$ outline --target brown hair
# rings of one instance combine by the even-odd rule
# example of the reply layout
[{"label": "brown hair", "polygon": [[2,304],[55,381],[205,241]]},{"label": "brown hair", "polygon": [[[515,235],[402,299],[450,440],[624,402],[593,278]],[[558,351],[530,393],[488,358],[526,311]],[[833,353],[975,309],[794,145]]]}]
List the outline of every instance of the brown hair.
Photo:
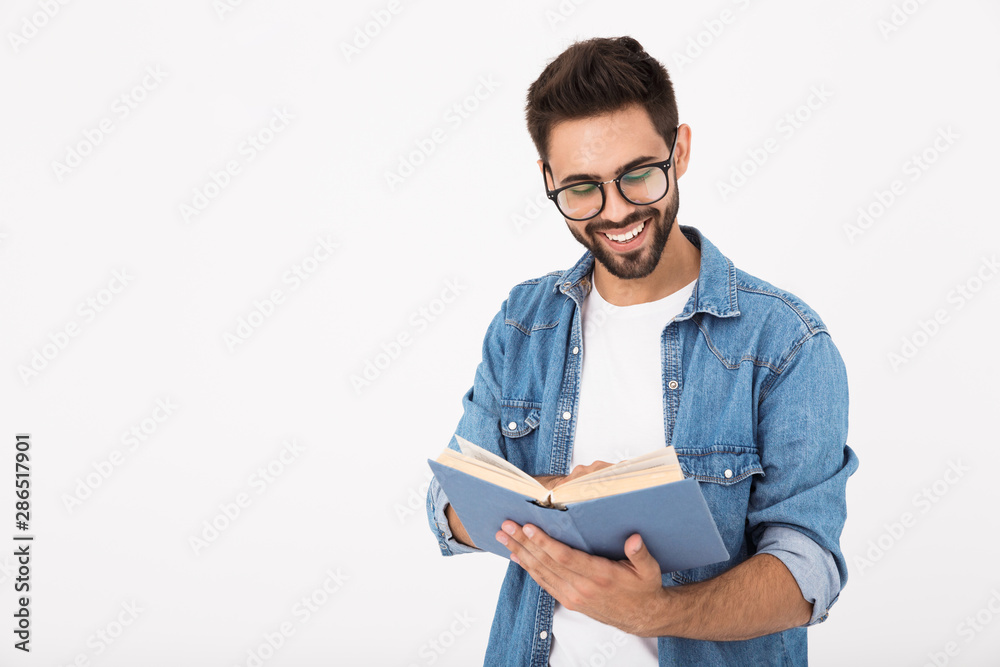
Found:
[{"label": "brown hair", "polygon": [[645,108],[654,126],[669,147],[678,123],[678,113],[672,84],[664,66],[646,53],[639,41],[627,36],[613,38],[596,38],[576,42],[548,64],[536,81],[529,86],[527,95],[526,118],[529,133],[543,162],[548,162],[548,141],[553,126],[561,121],[589,117],[616,111],[636,103]]}]

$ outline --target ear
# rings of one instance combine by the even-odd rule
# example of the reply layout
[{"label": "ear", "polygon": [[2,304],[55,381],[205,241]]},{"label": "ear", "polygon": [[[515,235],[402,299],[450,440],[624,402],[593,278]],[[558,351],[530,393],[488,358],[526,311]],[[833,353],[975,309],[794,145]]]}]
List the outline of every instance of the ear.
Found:
[{"label": "ear", "polygon": [[678,179],[686,172],[690,158],[691,144],[691,139],[692,135],[690,126],[686,124],[681,124],[678,129],[677,143],[675,149],[674,162],[675,174]]}]

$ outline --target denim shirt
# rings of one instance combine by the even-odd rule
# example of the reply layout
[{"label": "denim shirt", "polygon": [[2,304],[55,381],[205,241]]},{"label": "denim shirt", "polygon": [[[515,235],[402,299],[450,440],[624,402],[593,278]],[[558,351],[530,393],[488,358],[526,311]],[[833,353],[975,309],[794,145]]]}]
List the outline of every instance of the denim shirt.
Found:
[{"label": "denim shirt", "polygon": [[[687,305],[661,332],[664,444],[674,446],[685,476],[697,479],[731,558],[716,564],[663,574],[663,586],[676,586],[711,578],[760,553],[771,553],[787,566],[814,611],[808,626],[824,620],[847,580],[847,564],[838,543],[846,516],[846,482],[859,463],[847,442],[848,394],[845,365],[820,317],[798,298],[738,269],[697,228],[677,226],[701,252],[699,276]],[[589,290],[594,258],[588,251],[572,269],[516,284],[489,326],[472,388],[465,395],[457,434],[499,455],[531,475],[568,474],[577,413],[583,350],[580,307]],[[499,594],[484,665],[548,667],[554,601],[519,565],[510,562]],[[807,665],[806,625],[744,641],[719,642],[662,636],[658,638],[659,665]],[[479,551],[453,539],[444,510],[448,499],[434,478],[427,495],[428,519],[444,556]]]}]

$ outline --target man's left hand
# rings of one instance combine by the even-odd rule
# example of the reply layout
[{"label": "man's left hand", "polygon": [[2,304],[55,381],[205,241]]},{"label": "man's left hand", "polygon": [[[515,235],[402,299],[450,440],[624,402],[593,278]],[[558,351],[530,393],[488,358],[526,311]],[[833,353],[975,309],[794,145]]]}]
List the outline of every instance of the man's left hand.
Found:
[{"label": "man's left hand", "polygon": [[581,612],[594,619],[638,636],[651,636],[652,620],[661,609],[664,598],[660,567],[648,551],[639,534],[633,534],[626,540],[624,549],[628,560],[617,561],[591,555],[551,538],[539,528],[531,524],[521,526],[507,519],[495,538],[511,551],[511,560],[523,567],[533,579],[567,609]]}]

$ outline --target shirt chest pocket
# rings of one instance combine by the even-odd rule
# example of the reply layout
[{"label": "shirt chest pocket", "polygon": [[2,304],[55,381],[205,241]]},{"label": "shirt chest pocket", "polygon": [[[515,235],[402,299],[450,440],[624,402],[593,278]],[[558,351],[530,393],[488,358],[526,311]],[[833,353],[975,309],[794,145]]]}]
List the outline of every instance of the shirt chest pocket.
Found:
[{"label": "shirt chest pocket", "polygon": [[537,450],[538,428],[541,416],[541,404],[528,401],[510,400],[501,402],[500,413],[500,429],[506,443],[506,458],[517,467],[528,472],[529,461],[539,459]]},{"label": "shirt chest pocket", "polygon": [[503,403],[500,411],[501,415],[500,424],[501,431],[506,438],[518,438],[527,435],[536,429],[540,422],[540,404],[523,401],[512,401]]},{"label": "shirt chest pocket", "polygon": [[724,543],[731,557],[729,561],[671,573],[675,583],[688,583],[713,577],[745,559],[747,546],[745,541],[746,521],[751,490],[755,480],[764,475],[759,455],[754,447],[727,445],[715,445],[704,448],[675,448],[684,476],[699,480],[701,491],[712,514]]}]

